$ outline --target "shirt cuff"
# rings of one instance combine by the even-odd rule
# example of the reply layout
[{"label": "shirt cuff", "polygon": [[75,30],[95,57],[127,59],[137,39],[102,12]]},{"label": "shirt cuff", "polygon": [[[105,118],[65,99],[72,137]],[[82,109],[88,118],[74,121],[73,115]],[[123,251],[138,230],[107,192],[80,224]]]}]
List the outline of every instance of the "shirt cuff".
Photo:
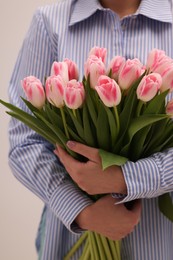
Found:
[{"label": "shirt cuff", "polygon": [[127,195],[120,201],[123,202],[129,201],[141,198],[149,198],[159,196],[159,190],[161,183],[161,179],[158,168],[154,160],[155,159],[151,157],[149,158],[142,159],[134,163],[134,162],[129,161],[122,166],[122,169],[125,180],[127,187]]},{"label": "shirt cuff", "polygon": [[54,212],[57,216],[69,230],[70,231],[74,233],[81,233],[83,230],[78,227],[78,226],[74,221],[78,214],[86,207],[94,203],[93,202],[93,201],[78,188],[74,183],[69,180],[67,180],[57,188],[54,192],[51,197],[50,202],[50,207]]}]

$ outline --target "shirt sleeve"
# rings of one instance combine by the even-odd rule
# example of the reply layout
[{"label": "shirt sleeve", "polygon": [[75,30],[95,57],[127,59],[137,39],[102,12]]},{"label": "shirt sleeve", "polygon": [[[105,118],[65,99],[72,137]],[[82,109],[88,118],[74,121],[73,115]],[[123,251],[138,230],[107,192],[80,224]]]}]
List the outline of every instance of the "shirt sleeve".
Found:
[{"label": "shirt sleeve", "polygon": [[[67,228],[73,232],[79,232],[79,231],[74,224],[74,220],[79,213],[87,206],[92,204],[92,200],[87,197],[71,180],[69,176],[53,152],[54,147],[44,139],[19,121],[12,118],[9,125],[9,138],[10,142],[9,161],[13,173],[18,180],[34,193],[42,199],[44,203],[50,207],[54,213],[64,224]],[[29,29],[18,56],[10,82],[9,89],[9,94],[10,102],[22,109],[29,112],[20,97],[24,95],[19,82],[25,77],[31,75],[38,77],[44,85],[44,78],[50,74],[51,66],[54,60],[58,59],[57,48],[58,36],[52,34],[48,24],[46,24],[46,20],[39,9],[38,9],[34,15]]]},{"label": "shirt sleeve", "polygon": [[122,166],[123,173],[127,187],[127,196],[120,202],[124,202],[136,199],[143,198],[148,198],[157,197],[165,193],[172,192],[173,190],[173,170],[172,166],[173,158],[173,149],[171,148],[161,153],[157,153],[147,158],[138,161],[134,163],[130,161]]}]

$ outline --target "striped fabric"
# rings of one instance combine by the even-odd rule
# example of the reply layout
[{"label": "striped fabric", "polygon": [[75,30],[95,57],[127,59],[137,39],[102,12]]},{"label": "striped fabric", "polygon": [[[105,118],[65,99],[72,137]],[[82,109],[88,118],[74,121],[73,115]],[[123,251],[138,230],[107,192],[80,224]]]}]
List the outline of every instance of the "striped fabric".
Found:
[{"label": "striped fabric", "polygon": [[[9,90],[10,101],[22,109],[26,109],[20,99],[23,94],[20,85],[20,80],[31,74],[40,78],[44,83],[44,78],[50,74],[51,63],[55,60],[62,60],[67,57],[75,61],[80,69],[81,80],[83,73],[83,65],[90,49],[96,45],[108,48],[107,62],[115,55],[122,55],[128,58],[138,57],[144,64],[149,51],[154,48],[164,49],[166,54],[173,58],[173,43],[171,6],[169,0],[142,0],[139,8],[136,13],[120,20],[116,14],[110,10],[102,8],[97,0],[64,0],[53,5],[40,8],[36,11],[18,57],[10,83]],[[20,122],[12,119],[9,128],[10,147],[9,159],[10,165],[14,174],[19,181],[44,201],[45,205],[40,225],[36,244],[40,255],[40,260],[61,260],[81,234],[82,230],[74,224],[74,220],[81,210],[92,203],[70,180],[63,167],[53,153],[53,147],[47,142]],[[133,232],[122,241],[122,260],[173,260],[173,224],[162,215],[158,209],[157,196],[169,191],[173,199],[173,149],[163,153],[159,153],[135,163],[129,162],[123,166],[123,171],[129,192],[124,201],[142,198],[142,217],[140,222]],[[82,248],[80,248],[73,259],[79,259]]]}]

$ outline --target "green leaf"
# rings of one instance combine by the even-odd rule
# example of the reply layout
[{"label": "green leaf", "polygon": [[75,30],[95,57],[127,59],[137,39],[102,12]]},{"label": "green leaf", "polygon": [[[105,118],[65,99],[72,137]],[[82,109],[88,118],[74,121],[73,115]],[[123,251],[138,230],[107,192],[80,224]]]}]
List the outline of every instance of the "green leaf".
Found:
[{"label": "green leaf", "polygon": [[141,78],[133,84],[128,93],[127,96],[123,97],[123,108],[119,115],[120,127],[120,135],[118,139],[115,147],[113,151],[114,153],[118,153],[122,146],[124,141],[124,137],[129,127],[129,125],[131,121],[134,116],[134,114],[136,111],[137,101],[138,103],[136,92],[137,87],[141,79]]},{"label": "green leaf", "polygon": [[[60,140],[57,138],[55,138],[56,136],[51,129],[46,126],[43,122],[39,120],[34,116],[11,104],[0,100],[1,105],[2,104],[12,111],[13,112],[7,112],[7,114],[21,121],[27,125],[32,129],[44,137],[52,143],[52,141],[55,145],[56,140]],[[40,112],[41,111],[38,111],[38,115]]]},{"label": "green leaf", "polygon": [[96,138],[94,138],[95,132],[95,128],[92,128],[92,124],[90,123],[92,123],[89,115],[88,110],[86,105],[84,105],[83,108],[83,120],[84,134],[85,138],[84,139],[87,145],[92,147],[96,147]]},{"label": "green leaf", "polygon": [[134,112],[136,112],[136,108],[138,101],[136,93],[136,90],[140,82],[144,75],[143,75],[130,87],[129,91],[125,97],[123,103],[123,109],[121,113],[120,114],[120,123],[121,127],[120,132],[124,131],[123,130],[128,128],[128,124],[131,118],[133,118]]},{"label": "green leaf", "polygon": [[[165,118],[165,119],[155,123],[151,128],[148,136],[148,140],[146,142],[144,146],[144,149],[143,156],[146,156],[144,157],[151,155],[157,148],[157,151],[159,151],[158,148],[160,145],[160,151],[166,148],[167,147],[168,149],[168,147],[165,143],[165,141],[170,140],[170,138],[172,135],[173,131],[173,127],[172,120],[168,118]],[[171,146],[171,143],[170,144]]]},{"label": "green leaf", "polygon": [[113,147],[115,146],[115,144],[117,137],[117,127],[115,118],[112,111],[108,107],[104,106],[104,108],[107,114],[109,124],[111,139],[111,143],[112,149],[113,151]]},{"label": "green leaf", "polygon": [[172,200],[169,194],[170,193],[166,193],[166,194],[161,195],[158,199],[159,208],[161,212],[162,212],[164,216],[168,218],[169,220],[173,222],[173,205]]},{"label": "green leaf", "polygon": [[161,143],[159,144],[154,147],[150,148],[149,153],[149,155],[153,154],[157,152],[160,152],[168,148],[171,148],[172,147],[172,143],[171,141],[173,138],[172,136],[168,136],[170,137],[166,139]]},{"label": "green leaf", "polygon": [[28,117],[24,117],[19,114],[18,114],[14,112],[8,112],[6,113],[13,117],[22,122],[36,132],[47,140],[54,145],[57,143],[60,143],[58,144],[62,145],[61,141],[54,135],[55,134],[41,122],[37,119],[33,117],[32,119],[28,119]]},{"label": "green leaf", "polygon": [[78,134],[76,134],[68,125],[67,128],[70,135],[72,138],[71,139],[81,143],[86,144],[86,142],[82,139],[80,138]]},{"label": "green leaf", "polygon": [[160,94],[155,96],[152,100],[148,102],[147,107],[144,112],[143,114],[150,114],[165,113],[165,111],[163,111],[163,107],[165,107],[165,99],[169,91],[166,91]]},{"label": "green leaf", "polygon": [[101,158],[102,164],[102,169],[104,170],[109,167],[113,165],[121,166],[122,165],[128,161],[129,160],[125,157],[115,154],[111,153],[101,149],[99,149],[99,154]]},{"label": "green leaf", "polygon": [[95,94],[95,90],[91,89],[90,85],[89,84],[89,78],[87,82],[83,82],[83,83],[85,87],[86,95],[85,103],[86,102],[90,116],[94,125],[96,126],[97,114],[96,103],[99,101],[94,100]]},{"label": "green leaf", "polygon": [[142,115],[138,117],[133,119],[130,125],[127,133],[126,142],[125,146],[122,149],[120,153],[120,154],[124,156],[128,156],[130,145],[133,137],[137,132],[143,128],[156,122],[160,120],[166,119],[167,115],[158,114],[154,115],[150,114],[152,115]]},{"label": "green leaf", "polygon": [[150,125],[143,128],[136,133],[132,139],[130,146],[129,160],[130,159],[132,161],[136,161],[141,158],[143,157],[144,144],[147,138],[148,134],[148,133],[150,130],[151,126]]},{"label": "green leaf", "polygon": [[74,115],[72,111],[70,109],[66,108],[68,112],[68,113],[70,116],[73,122],[74,126],[75,129],[77,134],[78,134],[81,139],[85,140],[84,130],[83,127]]},{"label": "green leaf", "polygon": [[60,140],[64,147],[68,152],[69,154],[75,158],[78,158],[78,155],[67,147],[66,144],[68,140],[68,139],[62,130],[57,126],[53,125],[42,116],[43,115],[37,114],[38,118],[39,118],[54,132]]},{"label": "green leaf", "polygon": [[82,124],[82,115],[83,111],[82,107],[79,108],[75,110],[77,121],[78,119],[79,124],[83,125]]},{"label": "green leaf", "polygon": [[53,125],[41,115],[37,113],[35,113],[39,119],[43,121],[54,133],[61,141],[65,147],[66,145],[66,144],[68,140],[68,139],[65,135],[63,131],[57,126]]},{"label": "green leaf", "polygon": [[0,103],[9,109],[17,114],[23,116],[21,115],[26,116],[30,117],[28,118],[34,117],[32,116],[26,112],[19,108],[13,105],[2,100],[0,100]]},{"label": "green leaf", "polygon": [[51,109],[49,105],[45,105],[45,112],[47,115],[48,120],[49,118],[49,122],[51,122],[54,126],[58,126],[62,131],[64,129],[62,120],[61,116],[57,113],[56,113],[54,109]]},{"label": "green leaf", "polygon": [[105,150],[110,150],[111,144],[110,132],[109,127],[107,114],[104,108],[104,106],[102,102],[100,100],[100,104],[99,106],[97,122],[96,131],[97,137],[98,147]]}]

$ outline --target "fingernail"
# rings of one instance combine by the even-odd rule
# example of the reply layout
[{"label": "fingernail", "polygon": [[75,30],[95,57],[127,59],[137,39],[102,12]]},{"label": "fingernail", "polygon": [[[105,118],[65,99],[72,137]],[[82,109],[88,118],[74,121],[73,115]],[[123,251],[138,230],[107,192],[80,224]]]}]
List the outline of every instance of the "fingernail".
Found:
[{"label": "fingernail", "polygon": [[53,153],[57,155],[58,153],[58,151],[57,150],[52,151],[55,152]]},{"label": "fingernail", "polygon": [[71,148],[75,148],[73,147],[77,144],[73,141],[68,141],[67,143],[67,147],[71,149]]}]

